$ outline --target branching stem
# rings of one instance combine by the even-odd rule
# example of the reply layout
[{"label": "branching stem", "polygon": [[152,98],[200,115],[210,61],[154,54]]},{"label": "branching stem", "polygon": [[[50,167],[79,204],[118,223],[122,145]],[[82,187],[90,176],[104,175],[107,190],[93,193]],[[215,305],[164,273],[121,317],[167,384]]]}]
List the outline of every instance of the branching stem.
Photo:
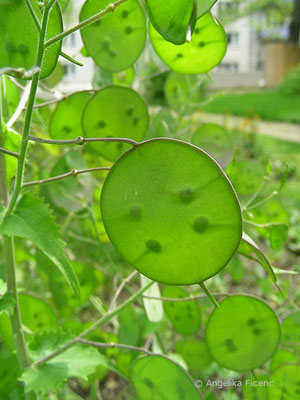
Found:
[{"label": "branching stem", "polygon": [[0,147],[0,152],[1,152],[10,156],[17,158],[19,157],[19,154],[15,152],[8,150],[4,148]]},{"label": "branching stem", "polygon": [[148,355],[152,355],[153,353],[145,348],[138,347],[124,344],[116,343],[104,343],[91,341],[83,339],[77,339],[76,341],[80,343],[88,345],[99,348],[119,348],[126,349],[134,351],[142,352],[148,354]]},{"label": "branching stem", "polygon": [[105,171],[110,170],[110,167],[96,167],[92,168],[84,169],[81,170],[73,169],[67,173],[60,175],[48,178],[30,182],[25,182],[27,183],[22,184],[22,189],[26,189],[26,188],[38,185],[49,183],[60,180],[65,179],[69,177],[75,177],[81,174],[88,173],[96,171]]},{"label": "branching stem", "polygon": [[137,146],[139,142],[137,142],[131,139],[125,138],[106,137],[104,138],[87,138],[80,136],[76,138],[67,140],[63,140],[45,139],[29,135],[28,138],[29,141],[33,141],[45,144],[56,145],[73,145],[71,144],[83,145],[84,143],[99,142],[121,142],[129,144],[133,146]]}]

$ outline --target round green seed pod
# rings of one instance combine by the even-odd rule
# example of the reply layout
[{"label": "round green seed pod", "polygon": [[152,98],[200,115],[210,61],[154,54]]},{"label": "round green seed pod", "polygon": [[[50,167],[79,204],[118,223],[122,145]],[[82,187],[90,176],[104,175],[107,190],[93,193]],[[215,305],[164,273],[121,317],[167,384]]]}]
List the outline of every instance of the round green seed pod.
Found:
[{"label": "round green seed pod", "polygon": [[238,248],[242,233],[242,219],[240,205],[233,188],[219,165],[205,152],[193,145],[174,139],[159,138],[142,142],[122,155],[112,167],[104,183],[101,196],[101,210],[105,229],[111,241],[126,261],[150,279],[167,284],[176,285],[184,285],[200,283],[218,273],[230,260]]},{"label": "round green seed pod", "polygon": [[251,296],[238,295],[229,297],[220,304],[220,308],[214,310],[210,316],[207,324],[206,333],[206,340],[212,357],[223,367],[237,371],[247,371],[252,370],[260,366],[272,357],[278,346],[281,334],[279,321],[275,313],[266,303],[259,299]]}]

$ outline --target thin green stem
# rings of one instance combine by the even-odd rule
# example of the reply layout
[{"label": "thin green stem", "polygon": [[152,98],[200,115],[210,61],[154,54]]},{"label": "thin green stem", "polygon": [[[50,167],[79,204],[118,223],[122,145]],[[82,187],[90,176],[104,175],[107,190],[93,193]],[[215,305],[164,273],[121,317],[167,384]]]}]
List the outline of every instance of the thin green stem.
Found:
[{"label": "thin green stem", "polygon": [[79,170],[73,169],[67,173],[53,177],[48,178],[30,182],[23,183],[21,189],[23,189],[34,186],[53,182],[71,177],[75,177],[81,174],[88,173],[96,171],[106,171],[110,170],[110,167],[93,167],[95,168],[91,168]]},{"label": "thin green stem", "polygon": [[46,47],[47,47],[61,40],[65,37],[73,33],[78,30],[82,29],[103,17],[104,16],[115,11],[116,8],[127,1],[128,0],[119,0],[115,2],[108,4],[106,8],[98,13],[67,30],[57,35],[46,41],[45,46]]},{"label": "thin green stem", "polygon": [[83,339],[77,339],[77,342],[95,347],[100,348],[118,348],[130,350],[134,351],[141,352],[145,353],[149,355],[152,355],[153,353],[145,348],[138,347],[130,345],[123,344],[117,343],[104,343],[91,341]]},{"label": "thin green stem", "polygon": [[129,144],[133,146],[137,146],[139,142],[137,142],[131,139],[125,138],[106,137],[104,138],[87,138],[80,136],[76,138],[67,140],[63,140],[45,139],[29,135],[27,140],[45,144],[56,145],[73,145],[71,144],[83,145],[84,143],[97,142],[121,142]]},{"label": "thin green stem", "polygon": [[30,0],[26,0],[26,4],[30,13],[35,24],[39,32],[40,30],[41,32],[41,25],[39,19],[36,14],[34,10]]},{"label": "thin green stem", "polygon": [[150,282],[149,284],[144,287],[140,289],[120,305],[110,312],[105,315],[99,319],[89,328],[84,331],[74,339],[69,342],[56,351],[41,359],[32,364],[33,367],[40,365],[56,357],[77,343],[81,339],[86,337],[105,324],[118,314],[129,305],[131,304],[143,294],[154,282]]},{"label": "thin green stem", "polygon": [[243,211],[246,211],[250,208],[248,208],[253,202],[261,192],[269,178],[268,176],[264,176],[263,180],[257,190],[253,195],[247,202],[244,206],[243,209]]},{"label": "thin green stem", "polygon": [[270,195],[258,202],[249,207],[248,207],[243,211],[248,211],[258,207],[262,205],[274,197],[278,195],[278,191],[276,190],[274,191],[270,194]]},{"label": "thin green stem", "polygon": [[200,286],[207,296],[209,298],[216,308],[219,308],[220,306],[219,304],[212,293],[210,291],[205,285],[204,282],[202,282],[199,284]]},{"label": "thin green stem", "polygon": [[[30,361],[28,355],[22,324],[20,312],[16,278],[16,268],[14,246],[14,241],[13,237],[3,236],[3,242],[4,262],[6,275],[7,289],[7,293],[11,295],[14,300],[13,313],[10,315],[10,319],[17,353],[18,361],[20,369],[24,369],[30,365]],[[5,156],[0,153],[0,205],[2,202],[5,208],[8,204],[7,175],[6,170]],[[0,87],[0,144],[4,143],[4,132],[2,126],[2,106],[3,102],[2,95],[3,94]],[[29,393],[26,398],[29,400],[33,398]]]},{"label": "thin green stem", "polygon": [[70,62],[78,66],[82,67],[83,65],[83,64],[67,54],[65,52],[61,51],[60,53],[60,57],[61,56]]},{"label": "thin green stem", "polygon": [[0,153],[3,153],[13,157],[18,158],[19,156],[17,152],[14,152],[1,147],[0,148]]},{"label": "thin green stem", "polygon": [[[6,215],[10,215],[14,208],[18,198],[21,189],[25,164],[25,160],[28,144],[28,138],[30,129],[33,110],[34,103],[38,85],[40,72],[37,72],[33,77],[27,106],[24,124],[20,149],[19,154],[18,162],[15,185],[9,204]],[[47,26],[50,9],[50,7],[46,7],[43,12],[42,23],[39,39],[37,55],[36,61],[36,65],[40,71],[42,64],[44,52],[44,42],[45,42]]]},{"label": "thin green stem", "polygon": [[278,222],[265,223],[263,224],[256,223],[246,219],[243,219],[244,222],[252,226],[259,228],[268,228],[274,226],[280,226],[280,225],[284,226],[288,225],[286,223]]}]

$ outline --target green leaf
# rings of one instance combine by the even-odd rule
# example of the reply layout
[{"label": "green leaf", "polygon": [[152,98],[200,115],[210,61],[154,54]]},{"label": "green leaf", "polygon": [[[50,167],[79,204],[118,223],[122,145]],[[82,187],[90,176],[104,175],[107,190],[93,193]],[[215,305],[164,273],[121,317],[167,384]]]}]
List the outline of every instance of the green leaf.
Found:
[{"label": "green leaf", "polygon": [[8,293],[6,293],[2,296],[0,296],[0,316],[3,312],[4,313],[8,316],[12,315],[14,311],[15,301],[14,297],[10,294]]},{"label": "green leaf", "polygon": [[199,391],[194,385],[192,378],[187,373],[180,365],[170,360],[163,356],[157,355],[148,356],[139,358],[133,362],[131,369],[130,378],[139,400],[198,400],[202,398]]},{"label": "green leaf", "polygon": [[268,387],[268,399],[277,400],[281,400],[285,399],[290,400],[294,400],[299,399],[300,390],[299,387],[300,365],[283,365],[275,370],[270,376],[270,380],[275,382],[276,384],[273,385],[273,387]]},{"label": "green leaf", "polygon": [[[165,301],[164,304],[164,309],[169,319],[172,323],[175,330],[183,335],[191,335],[196,334],[200,327],[201,319],[200,311],[198,305],[194,301],[184,302],[173,302]],[[162,293],[163,297],[181,299],[189,296],[189,294],[183,289],[176,287],[168,286],[163,289]]]},{"label": "green leaf", "polygon": [[84,107],[88,100],[91,95],[91,93],[87,91],[81,91],[83,92],[78,92],[69,96],[58,103],[52,115],[49,128],[49,133],[52,139],[72,139],[83,135],[81,127],[81,117]]},{"label": "green leaf", "polygon": [[175,71],[184,74],[198,74],[208,72],[220,63],[226,52],[227,45],[225,32],[222,26],[211,14],[207,13],[198,19],[191,41],[187,43],[178,46],[165,40],[154,28],[151,23],[149,27],[149,35],[154,49],[165,64]]},{"label": "green leaf", "polygon": [[214,310],[209,318],[206,329],[206,340],[212,357],[223,367],[241,372],[255,369],[265,363],[273,354],[277,348],[280,340],[280,324],[276,315],[272,309],[264,302],[256,298],[243,295],[236,295],[228,298],[221,303],[219,308]]},{"label": "green leaf", "polygon": [[48,363],[40,366],[36,368],[31,368],[25,371],[22,375],[20,379],[24,382],[25,386],[25,392],[33,391],[37,393],[48,393],[48,391],[56,392],[58,388],[62,386],[66,382],[68,378],[68,366],[65,364],[52,364]]},{"label": "green leaf", "polygon": [[[27,70],[35,66],[37,49],[38,45],[39,32],[33,20],[25,0],[7,0],[0,7],[1,22],[0,27],[0,52],[1,56],[0,61],[0,68],[8,66],[18,68],[24,68]],[[45,78],[51,74],[55,68],[61,48],[61,40],[48,48],[43,59],[41,74],[41,79]],[[46,37],[47,39],[58,34],[62,31],[62,19],[59,5],[56,3],[52,8],[47,27]],[[42,8],[38,6],[38,2],[34,0],[29,0],[39,20],[42,18]]]},{"label": "green leaf", "polygon": [[[164,37],[164,39],[177,45],[182,44],[186,41],[188,30],[189,29],[193,31],[195,24],[195,18],[192,16],[196,14],[196,3],[192,0],[165,0],[162,2],[159,0],[146,0],[146,6],[150,20],[155,29]],[[191,22],[194,22],[191,27]]]},{"label": "green leaf", "polygon": [[[121,5],[112,13],[90,25],[81,31],[82,40],[87,51],[97,65],[105,70],[116,72],[123,71],[132,65],[140,55],[145,45],[146,33],[146,25],[144,12],[138,0],[132,0]],[[87,0],[83,6],[80,13],[80,21],[86,19],[104,9],[110,2],[110,0]]]},{"label": "green leaf", "polygon": [[7,120],[12,116],[19,103],[20,99],[20,91],[18,87],[6,76],[3,77],[3,78],[5,90],[5,100],[3,103],[3,110],[4,118]]},{"label": "green leaf", "polygon": [[[120,324],[118,336],[120,343],[131,345],[137,345],[139,340],[140,334],[140,330],[139,321],[135,312],[131,305],[128,305],[119,315],[119,322]],[[125,352],[127,350],[122,350]]]},{"label": "green leaf", "polygon": [[[80,379],[87,380],[89,375],[93,374],[99,365],[108,367],[108,362],[105,356],[96,349],[92,347],[88,347],[80,344],[76,344],[50,361],[37,367],[27,369],[22,375],[21,379],[25,384],[25,388],[26,392],[32,390],[39,393],[46,393],[50,390],[56,392],[58,388],[66,382],[68,378],[75,377]],[[51,331],[36,335],[30,344],[29,348],[32,359],[38,359],[47,355],[68,342],[71,338],[70,334],[62,331]]]},{"label": "green leaf", "polygon": [[[142,140],[145,133],[148,127],[149,119],[147,106],[139,94],[132,89],[118,86],[110,86],[99,91],[89,100],[84,110],[82,118],[82,126],[85,137],[116,137],[129,138],[138,141]],[[118,143],[90,143],[89,148],[101,155],[112,162],[131,146],[120,142]]]},{"label": "green leaf", "polygon": [[209,11],[214,4],[215,4],[217,0],[197,0],[197,16],[200,17]]},{"label": "green leaf", "polygon": [[13,388],[17,386],[17,380],[19,376],[20,372],[18,365],[18,361],[16,355],[11,352],[6,346],[1,346],[0,353],[0,396],[1,400],[8,400],[12,398],[9,396],[13,390]]},{"label": "green leaf", "polygon": [[17,204],[14,213],[3,220],[0,226],[0,234],[25,238],[32,241],[39,249],[43,251],[63,274],[76,295],[80,297],[80,290],[77,278],[71,266],[64,253],[64,243],[61,239],[58,227],[55,223],[50,209],[41,199],[37,198],[30,194],[24,194]]},{"label": "green leaf", "polygon": [[105,181],[101,196],[101,210],[105,229],[111,241],[125,260],[150,279],[166,284],[181,285],[199,283],[218,273],[230,260],[236,251],[242,235],[240,206],[232,187],[221,169],[212,158],[198,148],[187,143],[172,139],[153,139],[141,143],[121,156],[111,169]]}]

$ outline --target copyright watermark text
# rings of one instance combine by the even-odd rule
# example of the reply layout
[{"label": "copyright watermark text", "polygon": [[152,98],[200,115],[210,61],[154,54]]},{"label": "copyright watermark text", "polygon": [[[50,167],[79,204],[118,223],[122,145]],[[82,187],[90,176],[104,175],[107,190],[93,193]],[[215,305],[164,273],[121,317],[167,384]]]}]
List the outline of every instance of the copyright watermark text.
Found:
[{"label": "copyright watermark text", "polygon": [[239,387],[243,386],[260,387],[273,387],[274,385],[274,381],[265,381],[248,379],[244,380],[233,379],[221,380],[208,380],[210,379],[203,381],[198,379],[194,381],[194,386],[197,388],[201,388],[202,386],[211,387],[215,387],[219,389],[222,389],[226,387]]}]

